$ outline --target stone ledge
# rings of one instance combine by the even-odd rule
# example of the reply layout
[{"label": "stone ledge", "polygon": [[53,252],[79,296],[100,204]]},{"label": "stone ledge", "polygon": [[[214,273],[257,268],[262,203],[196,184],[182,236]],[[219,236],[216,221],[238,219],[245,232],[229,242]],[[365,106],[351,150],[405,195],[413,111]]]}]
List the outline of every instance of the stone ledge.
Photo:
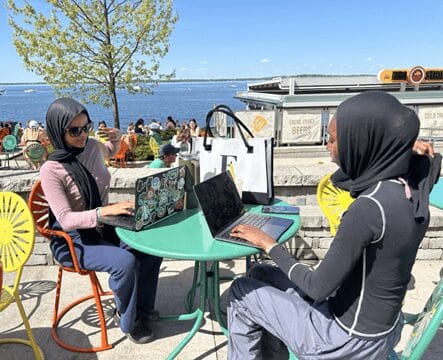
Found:
[{"label": "stone ledge", "polygon": [[[276,160],[274,166],[274,174],[275,196],[291,204],[301,207],[300,213],[302,217],[302,225],[297,235],[286,244],[291,253],[300,258],[306,260],[322,259],[327,251],[332,238],[329,232],[329,225],[326,217],[322,215],[319,207],[316,203],[316,188],[319,181],[325,174],[333,172],[337,167],[326,159],[305,159],[281,158]],[[135,168],[109,168],[111,175],[111,189],[110,202],[125,200],[134,193],[135,182],[140,177],[156,173],[163,169]],[[429,229],[417,255],[417,259],[443,259],[443,210],[430,206],[431,218]],[[38,171],[26,170],[0,170],[0,191],[11,191],[20,193],[26,200],[33,184],[39,177]],[[37,236],[34,252],[27,265],[41,265],[54,263],[49,247],[48,241],[41,236]]]}]

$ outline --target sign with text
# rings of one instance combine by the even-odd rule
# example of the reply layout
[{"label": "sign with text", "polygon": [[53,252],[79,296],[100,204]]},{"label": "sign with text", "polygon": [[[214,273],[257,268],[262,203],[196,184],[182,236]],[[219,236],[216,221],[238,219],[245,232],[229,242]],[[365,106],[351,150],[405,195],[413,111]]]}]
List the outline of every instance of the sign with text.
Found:
[{"label": "sign with text", "polygon": [[[273,110],[254,111],[250,110],[251,111],[240,111],[234,112],[238,117],[251,131],[255,137],[262,138],[274,137],[275,111]],[[234,129],[235,137],[239,137],[237,129]]]},{"label": "sign with text", "polygon": [[443,68],[425,68],[421,66],[415,66],[408,69],[388,69],[380,70],[377,76],[379,81],[383,83],[408,83],[414,85],[422,83],[443,83]]},{"label": "sign with text", "polygon": [[432,106],[420,105],[418,110],[418,114],[420,121],[420,137],[430,137],[428,138],[437,137],[443,137],[443,106]]},{"label": "sign with text", "polygon": [[322,109],[315,110],[311,109],[302,109],[300,110],[283,110],[281,137],[281,143],[289,143],[312,144],[321,142],[322,128]]}]

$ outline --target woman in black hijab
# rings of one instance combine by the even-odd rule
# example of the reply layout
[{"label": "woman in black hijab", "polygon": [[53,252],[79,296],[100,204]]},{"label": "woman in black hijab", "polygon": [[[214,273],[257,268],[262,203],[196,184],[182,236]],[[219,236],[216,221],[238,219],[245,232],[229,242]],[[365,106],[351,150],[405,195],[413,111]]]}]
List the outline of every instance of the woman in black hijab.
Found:
[{"label": "woman in black hijab", "polygon": [[231,287],[228,315],[229,334],[228,358],[241,360],[265,357],[262,351],[271,345],[275,349],[278,338],[301,359],[385,359],[399,341],[403,324],[401,308],[419,245],[427,230],[430,216],[428,206],[429,194],[440,173],[441,156],[437,154],[432,158],[413,154],[413,145],[418,135],[420,124],[414,111],[404,106],[393,96],[381,91],[371,91],[354,96],[341,104],[330,124],[328,148],[332,158],[351,181],[350,192],[356,199],[343,216],[340,226],[328,252],[318,267],[313,270],[294,259],[283,247],[257,228],[245,225],[235,227],[231,235],[246,239],[265,250],[279,267],[260,265],[252,267],[248,278],[235,280]]},{"label": "woman in black hijab", "polygon": [[[103,143],[87,136],[93,126],[86,108],[72,98],[61,98],[54,101],[47,111],[46,120],[48,136],[55,150],[40,170],[42,186],[50,207],[50,224],[52,228],[66,231],[74,241],[77,256],[82,268],[110,273],[109,285],[113,292],[116,304],[115,318],[123,332],[135,343],[147,343],[153,339],[153,334],[148,321],[159,315],[154,310],[155,299],[159,270],[162,259],[133,250],[119,240],[113,227],[101,224],[100,217],[106,215],[133,214],[134,203],[129,201],[108,205],[108,197],[111,177],[105,165],[104,158],[109,158],[117,151],[121,136],[119,129],[105,128],[101,130],[107,141]],[[73,266],[68,246],[62,238],[55,237],[51,241],[51,249],[57,261],[66,266]]]}]

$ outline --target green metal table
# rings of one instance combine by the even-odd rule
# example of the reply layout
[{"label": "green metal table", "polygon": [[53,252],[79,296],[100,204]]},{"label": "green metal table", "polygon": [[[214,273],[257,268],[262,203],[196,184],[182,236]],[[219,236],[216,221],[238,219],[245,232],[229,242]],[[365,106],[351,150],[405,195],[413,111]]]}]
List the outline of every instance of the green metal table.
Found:
[{"label": "green metal table", "polygon": [[[160,317],[162,321],[196,320],[186,336],[170,354],[167,359],[174,359],[200,328],[206,309],[206,300],[213,300],[216,318],[226,336],[227,332],[220,308],[219,279],[219,261],[258,254],[260,250],[252,247],[215,240],[212,236],[203,215],[199,209],[186,209],[142,231],[136,232],[120,228],[115,229],[121,240],[136,250],[161,257],[182,260],[195,260],[195,271],[199,273],[200,294],[198,304],[195,311],[179,315]],[[299,215],[268,214],[272,216],[279,216],[292,219],[295,223],[279,238],[279,243],[283,243],[293,237],[300,225],[300,219]],[[252,212],[261,212],[261,205],[245,206]],[[288,205],[277,199],[273,202],[277,205]],[[208,263],[212,264],[208,270]],[[195,289],[195,283],[191,292]]]}]

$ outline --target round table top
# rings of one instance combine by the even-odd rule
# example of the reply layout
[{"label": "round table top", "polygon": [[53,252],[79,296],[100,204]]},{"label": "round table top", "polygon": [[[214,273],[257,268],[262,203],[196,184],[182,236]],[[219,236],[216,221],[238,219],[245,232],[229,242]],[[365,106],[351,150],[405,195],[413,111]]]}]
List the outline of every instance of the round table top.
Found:
[{"label": "round table top", "polygon": [[[197,209],[186,209],[141,231],[137,232],[116,227],[116,231],[121,240],[133,248],[142,252],[161,257],[184,260],[216,261],[257,254],[260,250],[250,246],[215,240],[212,236],[202,212]],[[283,243],[290,239],[296,233],[300,226],[300,215],[268,214],[271,216],[277,216],[292,219],[294,222],[286,232],[279,238],[279,243]],[[244,205],[252,212],[260,213],[263,205]],[[288,205],[284,202],[275,199],[274,205]]]}]

